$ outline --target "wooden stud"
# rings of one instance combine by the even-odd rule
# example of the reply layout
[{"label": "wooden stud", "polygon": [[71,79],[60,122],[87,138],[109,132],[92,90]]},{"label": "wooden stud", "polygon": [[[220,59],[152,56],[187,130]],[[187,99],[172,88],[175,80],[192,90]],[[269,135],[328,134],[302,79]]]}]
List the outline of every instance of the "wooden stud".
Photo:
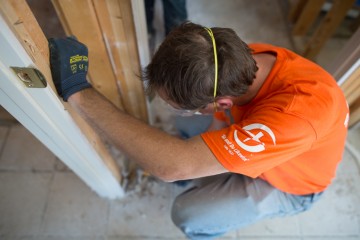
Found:
[{"label": "wooden stud", "polygon": [[297,22],[298,19],[305,6],[308,1],[309,0],[298,0],[294,5],[290,7],[290,9],[289,13],[288,18],[291,23],[293,23]]},{"label": "wooden stud", "polygon": [[[109,56],[112,60],[112,64],[124,105],[125,110],[130,114],[144,121],[148,120],[145,102],[145,97],[143,89],[143,83],[140,79],[141,71],[136,43],[135,33],[130,0],[105,0],[93,0],[95,10],[99,20],[100,25],[108,51]],[[126,161],[126,167],[130,175],[130,180],[138,167],[136,163],[130,160]]]},{"label": "wooden stud", "polygon": [[[147,112],[147,108],[145,102],[145,97],[143,87],[143,82],[138,78],[142,75],[141,72],[141,68],[138,50],[137,45],[137,39],[133,17],[131,2],[130,0],[117,0],[120,6],[123,23],[124,34],[124,40],[127,44],[127,52],[128,58],[121,58],[123,66],[125,67],[125,74],[126,84],[129,86],[130,92],[128,95],[132,106],[133,106],[138,110],[141,115],[143,120],[148,120]],[[121,39],[121,32],[117,33],[118,39]],[[121,29],[114,26],[114,29]],[[120,56],[125,52],[120,52]]]},{"label": "wooden stud", "polygon": [[320,12],[325,0],[308,0],[305,5],[294,26],[292,32],[293,35],[305,35],[309,29],[314,23]]},{"label": "wooden stud", "polygon": [[96,89],[116,106],[121,109],[123,109],[123,105],[117,88],[116,80],[101,31],[93,4],[91,0],[79,0],[75,1],[67,0],[52,0],[55,9],[59,16],[65,31],[69,35],[74,35],[89,48],[89,73],[88,75],[93,86]]},{"label": "wooden stud", "polygon": [[321,51],[321,49],[330,36],[334,33],[339,25],[346,15],[348,10],[353,6],[355,0],[334,0],[331,10],[328,12],[320,24],[310,40],[307,45],[303,54],[303,56],[309,59],[314,59],[317,54]]},{"label": "wooden stud", "polygon": [[105,1],[101,0],[93,0],[95,9],[99,22],[99,23],[112,65],[124,107],[125,111],[135,117],[147,122],[148,120],[145,95],[143,88],[143,83],[140,78],[141,74],[141,70],[137,48],[135,31],[130,0],[109,0]]}]

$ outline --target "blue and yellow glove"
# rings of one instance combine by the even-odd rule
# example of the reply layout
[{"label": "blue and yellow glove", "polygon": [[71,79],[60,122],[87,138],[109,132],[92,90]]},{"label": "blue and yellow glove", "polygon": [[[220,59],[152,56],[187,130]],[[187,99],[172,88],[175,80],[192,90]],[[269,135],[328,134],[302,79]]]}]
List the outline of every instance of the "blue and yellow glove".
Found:
[{"label": "blue and yellow glove", "polygon": [[73,94],[86,88],[93,87],[86,81],[86,76],[88,69],[88,50],[86,46],[72,37],[65,38],[49,38],[50,64],[52,75],[53,80],[58,93],[65,101]]}]

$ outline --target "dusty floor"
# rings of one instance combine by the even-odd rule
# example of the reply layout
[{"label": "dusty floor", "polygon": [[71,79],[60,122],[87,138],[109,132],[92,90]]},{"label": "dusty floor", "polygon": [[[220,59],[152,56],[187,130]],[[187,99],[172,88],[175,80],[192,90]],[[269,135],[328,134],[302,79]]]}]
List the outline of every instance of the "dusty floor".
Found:
[{"label": "dusty floor", "polygon": [[[26,130],[21,125],[1,122],[0,129],[0,240],[98,240],[185,239],[180,231],[172,224],[169,211],[174,197],[186,189],[172,184],[155,181],[149,181],[146,191],[134,192],[121,200],[112,201],[101,199]],[[351,240],[360,239],[360,133],[360,129],[352,129],[349,133],[347,147],[335,180],[321,200],[311,211],[292,217],[264,221],[240,230],[229,233],[221,239],[284,240]],[[215,25],[233,27],[246,42],[260,41],[280,45],[291,49],[295,47],[289,37],[281,6],[277,0],[258,0],[255,5],[251,0],[234,1],[194,0],[188,2],[189,20],[209,26]],[[328,51],[318,57],[321,65],[336,53]],[[343,43],[342,39],[329,41],[330,49],[340,48]],[[161,114],[162,120],[171,121],[171,115]],[[167,131],[172,131],[171,123],[163,128]],[[161,38],[161,27],[159,27],[159,42]]]},{"label": "dusty floor", "polygon": [[[69,170],[25,129],[21,125],[0,126],[0,144],[1,148],[0,167],[0,239],[5,240],[93,240],[168,239],[185,239],[180,232],[172,223],[170,217],[170,207],[175,196],[185,189],[171,184],[153,181],[149,183],[146,191],[132,194],[121,200],[111,201],[100,198],[93,192]],[[296,216],[263,221],[241,230],[229,233],[223,239],[239,239],[268,240],[272,239],[293,240],[351,240],[360,239],[360,178],[359,163],[350,151],[346,150],[335,181],[324,195],[323,199],[308,212]],[[360,149],[360,130],[351,130],[349,140],[354,148]]]}]

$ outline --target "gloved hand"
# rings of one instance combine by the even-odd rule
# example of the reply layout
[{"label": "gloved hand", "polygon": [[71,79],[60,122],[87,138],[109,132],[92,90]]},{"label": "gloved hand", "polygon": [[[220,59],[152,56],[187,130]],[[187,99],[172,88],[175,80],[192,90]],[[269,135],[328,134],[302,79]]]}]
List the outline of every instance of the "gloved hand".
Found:
[{"label": "gloved hand", "polygon": [[73,94],[86,88],[93,87],[86,81],[86,76],[88,69],[88,50],[86,46],[78,41],[74,37],[69,37],[65,38],[49,38],[50,64],[52,75],[58,94],[66,101]]}]

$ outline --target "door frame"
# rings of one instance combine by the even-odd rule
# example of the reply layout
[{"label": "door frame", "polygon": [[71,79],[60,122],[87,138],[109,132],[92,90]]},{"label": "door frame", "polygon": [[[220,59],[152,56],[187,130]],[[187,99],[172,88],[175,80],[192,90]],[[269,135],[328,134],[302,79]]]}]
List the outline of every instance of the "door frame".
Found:
[{"label": "door frame", "polygon": [[[0,53],[0,104],[63,162],[81,179],[93,190],[102,197],[113,199],[124,197],[124,191],[120,183],[121,179],[109,166],[104,160],[104,156],[94,146],[94,139],[89,137],[83,132],[75,121],[73,116],[64,104],[58,97],[54,89],[48,64],[42,71],[47,81],[47,86],[43,88],[28,88],[19,78],[10,67],[35,68],[39,68],[39,62],[29,53],[29,49],[24,49],[24,43],[18,39],[24,39],[19,36],[19,32],[15,32],[13,26],[9,23],[8,12],[4,14],[3,8],[0,15],[0,40],[1,44]],[[39,50],[31,47],[33,43],[29,43],[31,52]],[[0,1],[3,6],[9,2]],[[28,35],[27,41],[31,41]]]}]

